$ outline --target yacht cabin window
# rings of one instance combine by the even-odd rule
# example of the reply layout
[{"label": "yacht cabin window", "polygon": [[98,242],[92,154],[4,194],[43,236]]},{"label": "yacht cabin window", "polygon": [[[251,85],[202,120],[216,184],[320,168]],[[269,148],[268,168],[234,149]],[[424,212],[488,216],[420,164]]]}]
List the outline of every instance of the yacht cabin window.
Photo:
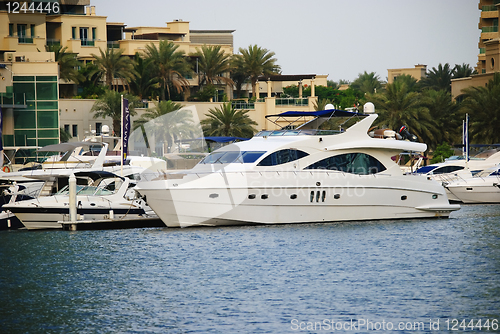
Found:
[{"label": "yacht cabin window", "polygon": [[264,151],[224,151],[220,152],[213,152],[198,163],[203,164],[213,164],[218,163],[222,164],[229,163],[253,163],[265,153]]},{"label": "yacht cabin window", "polygon": [[263,159],[259,162],[258,166],[272,166],[284,164],[293,161],[297,160],[309,155],[309,154],[303,151],[298,150],[294,149],[285,149],[283,150],[277,151],[270,154]]},{"label": "yacht cabin window", "polygon": [[326,158],[312,164],[304,169],[314,169],[335,170],[343,172],[361,175],[366,175],[375,174],[387,169],[382,163],[375,158],[367,154],[361,153],[347,153]]}]

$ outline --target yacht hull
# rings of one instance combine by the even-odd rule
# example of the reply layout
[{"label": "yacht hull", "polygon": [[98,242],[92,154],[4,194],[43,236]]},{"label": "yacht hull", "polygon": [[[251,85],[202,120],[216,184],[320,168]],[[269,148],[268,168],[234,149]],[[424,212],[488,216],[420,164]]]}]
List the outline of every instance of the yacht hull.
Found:
[{"label": "yacht hull", "polygon": [[184,180],[159,180],[140,185],[138,191],[147,198],[148,204],[168,227],[210,226],[260,224],[276,224],[334,222],[356,220],[397,219],[441,217],[448,217],[451,211],[459,209],[459,205],[450,205],[443,187],[436,182],[417,175],[400,176],[388,175],[355,175],[341,172],[323,171],[299,171],[295,172],[255,172],[214,173],[203,175],[195,174],[186,176]]}]

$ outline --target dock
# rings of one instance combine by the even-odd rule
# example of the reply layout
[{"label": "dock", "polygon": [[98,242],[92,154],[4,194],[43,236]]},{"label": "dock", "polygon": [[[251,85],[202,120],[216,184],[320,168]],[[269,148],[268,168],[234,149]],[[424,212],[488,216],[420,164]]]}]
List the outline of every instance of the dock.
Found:
[{"label": "dock", "polygon": [[64,221],[57,222],[62,225],[63,230],[69,231],[86,230],[120,229],[136,228],[153,227],[167,227],[159,218],[148,218],[129,220],[131,219],[123,220],[118,219],[90,220]]}]

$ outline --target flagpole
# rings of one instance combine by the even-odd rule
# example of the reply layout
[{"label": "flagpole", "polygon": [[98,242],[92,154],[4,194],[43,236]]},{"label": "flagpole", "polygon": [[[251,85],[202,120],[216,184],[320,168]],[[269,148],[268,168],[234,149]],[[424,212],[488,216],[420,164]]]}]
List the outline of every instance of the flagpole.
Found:
[{"label": "flagpole", "polygon": [[123,147],[124,143],[123,136],[123,130],[124,126],[123,125],[124,121],[123,104],[123,95],[121,95],[121,107],[120,112],[121,116],[120,129],[121,136],[120,141],[120,151],[121,173],[122,178],[123,176]]}]

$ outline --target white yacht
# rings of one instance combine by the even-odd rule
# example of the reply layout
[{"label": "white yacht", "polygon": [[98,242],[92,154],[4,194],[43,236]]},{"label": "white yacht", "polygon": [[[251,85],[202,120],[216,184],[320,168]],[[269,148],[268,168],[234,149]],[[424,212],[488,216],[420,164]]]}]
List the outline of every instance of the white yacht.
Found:
[{"label": "white yacht", "polygon": [[[315,112],[286,112],[277,116],[276,125],[284,118],[314,118],[293,130],[261,131],[250,140],[231,144],[213,152],[192,169],[187,171],[167,173],[156,180],[139,184],[136,189],[145,196],[148,204],[168,227],[209,226],[253,224],[274,224],[332,222],[354,220],[395,219],[441,217],[448,217],[451,211],[460,209],[459,205],[451,205],[441,184],[425,176],[419,175],[405,175],[391,158],[403,151],[423,152],[428,147],[424,144],[410,141],[369,137],[368,132],[377,116],[331,109]],[[333,117],[360,118],[359,122],[347,129],[334,132],[317,130],[319,124]],[[365,104],[365,112],[374,112],[373,104]]]},{"label": "white yacht", "polygon": [[[135,220],[145,218],[157,218],[155,214],[147,205],[144,200],[134,190],[135,183],[130,177],[121,177],[113,173],[103,171],[92,170],[75,172],[77,183],[76,205],[78,220]],[[59,222],[69,221],[69,196],[68,185],[66,185],[53,196],[48,196],[6,204],[2,208],[15,214],[27,229],[42,229],[63,228]],[[59,180],[65,179],[68,183],[68,174],[64,174]],[[144,168],[134,167],[139,174]]]},{"label": "white yacht", "polygon": [[500,170],[498,165],[493,168],[490,168],[478,173],[473,176],[459,178],[449,182],[443,182],[444,186],[449,193],[448,195],[450,201],[461,202],[468,204],[491,203],[500,203]]}]

